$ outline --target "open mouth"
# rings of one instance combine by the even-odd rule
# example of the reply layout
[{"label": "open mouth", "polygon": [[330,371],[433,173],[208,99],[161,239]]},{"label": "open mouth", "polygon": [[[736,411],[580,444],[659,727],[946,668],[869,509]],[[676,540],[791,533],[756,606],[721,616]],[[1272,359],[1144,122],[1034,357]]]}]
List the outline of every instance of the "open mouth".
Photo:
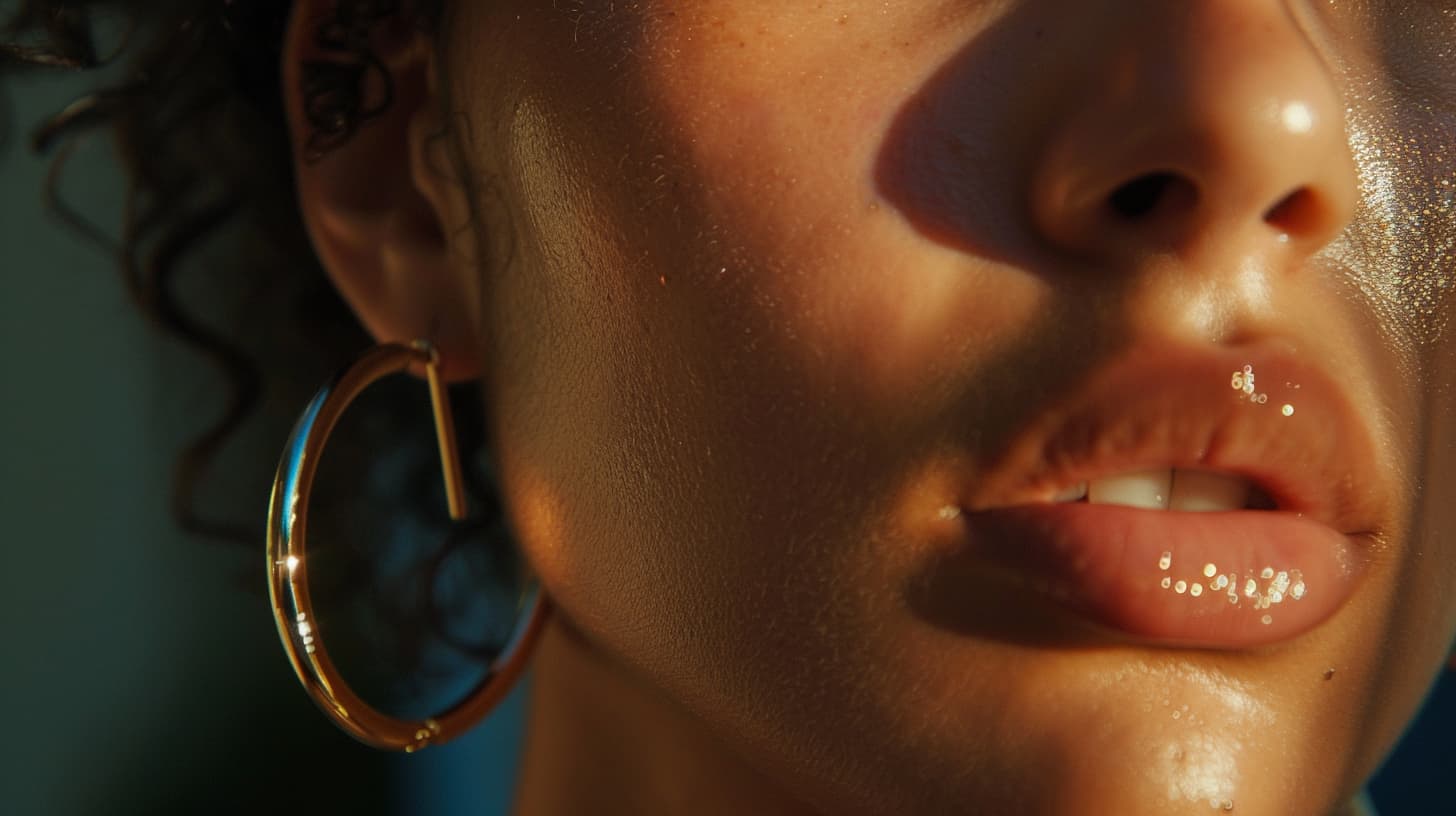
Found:
[{"label": "open mouth", "polygon": [[[956,608],[955,595],[985,578],[1024,590],[1030,604],[1046,598],[1083,619],[1147,643],[1198,648],[1247,648],[1288,640],[1323,624],[1353,596],[1369,556],[1368,545],[1389,493],[1372,439],[1335,380],[1282,348],[1178,350],[1165,348],[1126,357],[1092,373],[1084,387],[1039,411],[985,465],[958,502],[963,548],[942,565],[953,578],[931,579],[940,609]],[[1258,370],[1268,402],[1230,388],[1230,372]]]},{"label": "open mouth", "polygon": [[1220,512],[1238,510],[1278,510],[1277,504],[1267,491],[1244,477],[1215,471],[1187,468],[1161,468],[1143,471],[1123,473],[1077,483],[1054,492],[1048,503],[1060,504],[1075,503],[1124,506],[1152,510],[1170,510],[1186,512]]}]

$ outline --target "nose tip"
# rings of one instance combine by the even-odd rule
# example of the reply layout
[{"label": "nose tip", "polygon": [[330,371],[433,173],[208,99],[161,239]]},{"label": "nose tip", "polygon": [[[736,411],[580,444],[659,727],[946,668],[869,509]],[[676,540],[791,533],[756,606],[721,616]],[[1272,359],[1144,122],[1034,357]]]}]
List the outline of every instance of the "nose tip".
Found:
[{"label": "nose tip", "polygon": [[[1238,13],[1225,11],[1223,19],[1207,13],[1165,20],[1161,31],[1138,31],[1086,73],[1061,119],[1055,122],[1032,179],[1031,208],[1036,227],[1045,239],[1067,252],[1110,260],[1151,251],[1193,255],[1212,245],[1245,254],[1296,249],[1309,254],[1330,241],[1352,217],[1356,196],[1355,171],[1343,128],[1343,107],[1331,77],[1302,35],[1284,19],[1229,20]],[[1169,8],[1247,8],[1250,4],[1166,4]]]}]

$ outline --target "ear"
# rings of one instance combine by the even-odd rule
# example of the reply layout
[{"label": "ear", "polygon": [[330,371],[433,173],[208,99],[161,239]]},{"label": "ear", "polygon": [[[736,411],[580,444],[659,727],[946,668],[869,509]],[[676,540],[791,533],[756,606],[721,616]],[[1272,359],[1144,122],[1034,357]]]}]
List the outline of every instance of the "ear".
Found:
[{"label": "ear", "polygon": [[[433,38],[410,20],[355,21],[339,14],[340,0],[297,0],[292,11],[282,53],[283,94],[292,145],[299,205],[314,248],[335,286],[369,332],[380,342],[429,339],[439,348],[447,379],[480,377],[478,274],[470,261],[474,248],[457,245],[471,240],[469,201],[449,159]],[[331,108],[354,92],[353,117],[338,128]]]}]

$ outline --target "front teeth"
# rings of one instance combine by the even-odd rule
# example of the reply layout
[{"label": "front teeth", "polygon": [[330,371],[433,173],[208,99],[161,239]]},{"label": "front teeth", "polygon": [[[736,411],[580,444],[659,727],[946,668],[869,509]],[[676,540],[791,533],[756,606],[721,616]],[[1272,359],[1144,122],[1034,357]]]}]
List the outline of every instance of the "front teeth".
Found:
[{"label": "front teeth", "polygon": [[1088,496],[1089,482],[1082,482],[1061,491],[1052,497],[1051,501],[1055,503],[1068,503],[1079,502]]},{"label": "front teeth", "polygon": [[1088,489],[1088,502],[1094,504],[1111,504],[1150,509],[1168,509],[1174,475],[1172,469],[1160,469],[1119,475],[1090,481]]},{"label": "front teeth", "polygon": [[1224,511],[1244,508],[1248,502],[1250,491],[1249,482],[1237,477],[1205,471],[1175,469],[1169,509],[1196,512]]},{"label": "front teeth", "polygon": [[1084,497],[1088,503],[1118,505],[1148,509],[1167,509],[1190,512],[1211,512],[1241,509],[1247,506],[1250,495],[1250,485],[1242,478],[1207,471],[1172,469],[1158,469],[1107,477],[1076,485],[1054,496],[1051,501],[1060,503],[1081,501]]}]

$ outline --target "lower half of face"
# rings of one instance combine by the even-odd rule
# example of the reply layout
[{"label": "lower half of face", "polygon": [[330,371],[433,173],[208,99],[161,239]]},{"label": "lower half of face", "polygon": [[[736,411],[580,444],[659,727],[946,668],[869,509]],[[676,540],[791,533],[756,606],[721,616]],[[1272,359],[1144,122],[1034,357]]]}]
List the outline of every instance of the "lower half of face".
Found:
[{"label": "lower half of face", "polygon": [[1082,4],[737,0],[587,3],[498,3],[461,10],[450,33],[455,98],[472,122],[467,146],[508,218],[494,228],[511,261],[489,273],[493,417],[509,504],[527,554],[564,612],[604,652],[666,691],[788,787],[832,812],[1309,812],[1331,807],[1358,788],[1415,708],[1456,628],[1456,513],[1440,497],[1456,483],[1456,346],[1452,333],[1456,103],[1451,17],[1428,3],[1370,3],[1353,12],[1323,4],[1094,2]]}]

